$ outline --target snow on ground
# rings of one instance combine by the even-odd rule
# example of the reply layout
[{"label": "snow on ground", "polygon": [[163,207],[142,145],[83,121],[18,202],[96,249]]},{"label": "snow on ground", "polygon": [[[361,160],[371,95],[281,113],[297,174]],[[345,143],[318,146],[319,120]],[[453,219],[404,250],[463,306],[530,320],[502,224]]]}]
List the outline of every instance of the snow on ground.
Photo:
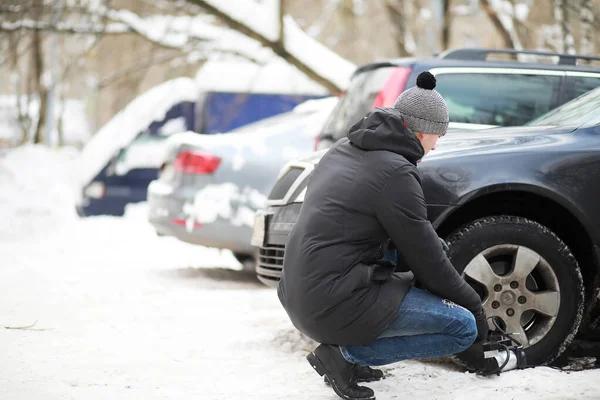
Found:
[{"label": "snow on ground", "polygon": [[30,144],[18,148],[0,157],[0,242],[17,240],[37,232],[51,232],[54,226],[59,223],[70,220],[74,220],[77,216],[74,206],[71,206],[75,195],[72,184],[74,171],[73,164],[78,154],[77,150],[70,148],[64,148],[57,150],[50,150],[42,145],[34,145]]},{"label": "snow on ground", "polygon": [[[258,283],[254,277],[243,273],[231,253],[182,243],[167,237],[157,237],[145,220],[144,204],[128,208],[125,218],[106,217],[53,219],[51,235],[46,229],[10,241],[0,238],[1,267],[0,272],[0,398],[4,400],[51,399],[287,399],[338,399],[334,393],[310,367],[304,357],[315,345],[294,329],[280,305],[274,290]],[[369,385],[377,392],[377,399],[497,399],[599,399],[600,370],[568,373],[546,368],[507,372],[498,377],[482,378],[462,372],[449,363],[410,361],[384,367],[388,379]],[[1,193],[12,186],[38,186],[43,193],[55,182],[32,173],[24,173],[19,180],[6,181],[6,174],[0,175]],[[31,153],[30,168],[63,171],[68,162],[49,156],[40,149]],[[20,220],[35,219],[46,207],[41,200],[28,203],[29,212],[21,214]],[[14,167],[25,168],[23,159],[9,153],[2,160],[3,171]],[[23,195],[35,196],[35,192],[20,192],[14,189],[2,205],[26,201]],[[58,208],[69,208],[67,197],[51,199]]]}]

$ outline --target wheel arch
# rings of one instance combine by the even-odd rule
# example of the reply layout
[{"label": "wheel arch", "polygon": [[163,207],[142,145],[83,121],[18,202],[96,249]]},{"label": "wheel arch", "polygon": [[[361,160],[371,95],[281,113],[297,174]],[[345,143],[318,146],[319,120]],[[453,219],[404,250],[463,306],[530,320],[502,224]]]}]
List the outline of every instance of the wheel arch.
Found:
[{"label": "wheel arch", "polygon": [[509,215],[526,218],[542,224],[554,232],[571,250],[579,263],[587,293],[591,292],[599,267],[590,230],[580,213],[573,209],[567,200],[559,197],[552,191],[537,186],[529,185],[509,186],[502,184],[484,188],[463,196],[458,207],[454,207],[435,221],[436,230],[441,237],[446,237],[465,224],[483,217],[498,215]]}]

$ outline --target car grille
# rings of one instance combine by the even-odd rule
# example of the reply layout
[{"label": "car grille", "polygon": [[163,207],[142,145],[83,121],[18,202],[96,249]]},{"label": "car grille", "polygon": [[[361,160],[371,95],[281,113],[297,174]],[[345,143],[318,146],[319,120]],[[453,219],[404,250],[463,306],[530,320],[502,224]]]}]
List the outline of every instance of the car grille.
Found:
[{"label": "car grille", "polygon": [[284,245],[268,245],[268,247],[261,247],[259,250],[259,257],[256,269],[258,279],[269,286],[276,286],[280,278],[283,267],[284,253]]}]

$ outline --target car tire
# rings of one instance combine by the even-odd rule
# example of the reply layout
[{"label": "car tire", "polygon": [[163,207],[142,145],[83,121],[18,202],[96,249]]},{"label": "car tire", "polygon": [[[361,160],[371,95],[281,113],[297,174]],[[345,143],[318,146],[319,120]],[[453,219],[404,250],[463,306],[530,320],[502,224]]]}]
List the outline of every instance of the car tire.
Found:
[{"label": "car tire", "polygon": [[251,254],[241,253],[234,252],[233,254],[234,256],[242,266],[242,268],[243,272],[250,273],[255,273],[256,271],[256,261],[255,257]]},{"label": "car tire", "polygon": [[[514,336],[517,340],[525,334],[524,347],[528,365],[547,365],[557,358],[568,346],[577,332],[583,312],[584,298],[583,279],[576,259],[563,241],[545,226],[525,218],[505,215],[481,218],[462,227],[447,237],[449,258],[455,267],[480,294],[488,317],[496,315],[503,319],[504,329],[512,327],[517,330],[516,322],[522,327],[521,336]],[[457,356],[466,366],[476,369],[482,366],[483,356],[480,345],[475,345]]]}]

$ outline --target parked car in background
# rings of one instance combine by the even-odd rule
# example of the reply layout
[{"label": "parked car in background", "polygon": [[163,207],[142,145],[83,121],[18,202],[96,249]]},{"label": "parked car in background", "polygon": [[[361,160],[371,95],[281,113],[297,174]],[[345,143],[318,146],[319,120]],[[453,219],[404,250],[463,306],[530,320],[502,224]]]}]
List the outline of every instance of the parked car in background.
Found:
[{"label": "parked car in background", "polygon": [[[331,144],[345,136],[349,128],[366,114],[372,107],[391,106],[401,92],[415,85],[418,74],[426,70],[435,75],[437,82],[436,90],[443,96],[448,105],[450,120],[450,130],[461,129],[479,129],[498,126],[517,126],[522,125],[600,85],[600,57],[592,57],[527,51],[476,49],[459,49],[447,51],[435,57],[425,58],[405,58],[368,64],[359,67],[352,76],[350,84],[320,135],[317,149],[328,148]],[[596,67],[590,64],[596,61]]]},{"label": "parked car in background", "polygon": [[[506,329],[523,343],[528,362],[533,365],[548,363],[556,359],[578,333],[581,338],[600,338],[600,309],[597,298],[600,280],[600,210],[597,206],[600,195],[600,87],[546,114],[522,127],[508,127],[453,133],[441,139],[436,148],[419,165],[429,217],[439,236],[445,239],[450,247],[449,256],[453,264],[480,295],[488,316],[498,316]],[[252,243],[259,247],[257,274],[261,282],[275,287],[282,271],[287,237],[298,217],[312,170],[326,151],[322,150],[307,157],[293,161],[284,167],[269,196],[266,208],[258,212],[255,221]],[[474,366],[481,362],[481,354],[474,350],[461,354],[461,358]]]},{"label": "parked car in background", "polygon": [[194,80],[190,78],[178,78],[163,83],[147,91],[133,100],[98,131],[86,144],[79,157],[78,173],[79,195],[76,206],[78,214],[82,216],[107,215],[123,215],[127,204],[145,201],[148,183],[157,177],[158,171],[157,159],[162,153],[161,148],[166,137],[175,132],[194,129],[194,112],[197,93]]},{"label": "parked car in background", "polygon": [[194,131],[204,134],[224,133],[259,120],[290,111],[296,106],[308,100],[321,98],[329,96],[327,89],[316,83],[280,58],[260,65],[250,61],[225,61],[213,60],[205,63],[198,71],[195,77],[197,88],[196,122]]},{"label": "parked car in background", "polygon": [[252,122],[293,110],[295,106],[308,100],[327,96],[327,90],[309,79],[303,74],[283,61],[275,61],[260,66],[250,62],[211,61],[205,63],[194,78],[178,78],[161,84],[138,96],[96,133],[86,145],[81,154],[80,198],[77,207],[79,215],[123,215],[128,204],[146,201],[148,184],[157,178],[165,139],[175,133],[190,131],[205,135],[226,132]]},{"label": "parked car in background", "polygon": [[174,135],[167,141],[167,150],[159,178],[151,183],[148,190],[149,220],[159,234],[173,236],[188,243],[231,250],[239,261],[247,268],[253,270],[255,249],[250,243],[254,215],[256,210],[264,207],[267,196],[283,165],[292,159],[312,152],[316,136],[338,100],[335,96],[323,99],[308,101],[296,107],[293,111],[259,121],[220,135],[198,135],[191,132]]}]

